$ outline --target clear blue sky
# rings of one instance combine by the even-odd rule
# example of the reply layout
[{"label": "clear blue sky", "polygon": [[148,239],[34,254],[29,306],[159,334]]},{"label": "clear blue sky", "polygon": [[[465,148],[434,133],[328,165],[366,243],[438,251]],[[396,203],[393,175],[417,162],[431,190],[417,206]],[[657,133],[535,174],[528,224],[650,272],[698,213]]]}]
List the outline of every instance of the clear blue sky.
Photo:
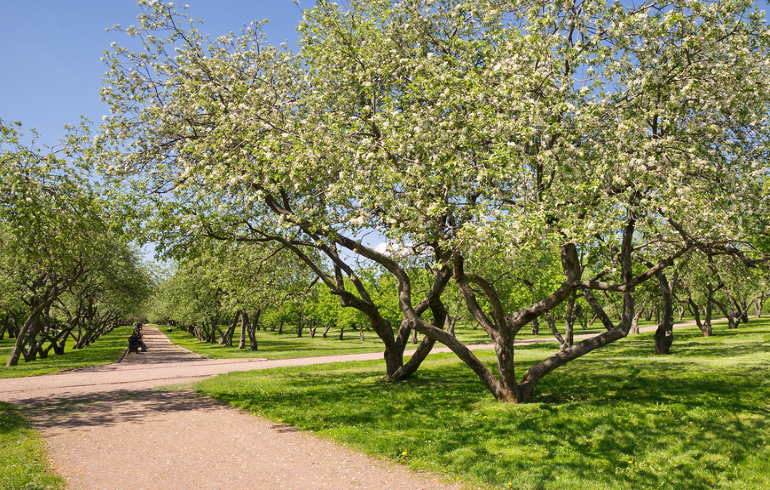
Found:
[{"label": "clear blue sky", "polygon": [[[140,12],[135,0],[0,0],[0,119],[7,121],[21,121],[26,128],[35,127],[40,133],[40,143],[52,145],[64,135],[63,124],[77,124],[81,113],[98,125],[107,110],[99,101],[99,91],[105,67],[100,59],[113,40],[123,44],[129,39],[126,34],[104,31],[108,27],[119,24],[123,27],[136,24],[136,17]],[[292,45],[296,39],[295,28],[301,20],[302,12],[291,0],[184,0],[174,4],[189,5],[187,14],[204,22],[202,32],[217,36],[238,30],[253,20],[270,19],[265,30],[269,42],[276,44],[287,41]],[[301,0],[300,6],[307,9],[313,5],[313,0]]]}]

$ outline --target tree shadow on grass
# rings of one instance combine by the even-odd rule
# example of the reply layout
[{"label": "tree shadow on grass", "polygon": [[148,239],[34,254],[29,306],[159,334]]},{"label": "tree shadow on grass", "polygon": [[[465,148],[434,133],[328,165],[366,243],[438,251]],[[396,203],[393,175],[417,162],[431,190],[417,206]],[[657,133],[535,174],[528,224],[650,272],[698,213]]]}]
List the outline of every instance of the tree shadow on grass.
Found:
[{"label": "tree shadow on grass", "polygon": [[[753,456],[769,452],[763,443],[770,437],[768,424],[770,389],[763,380],[770,375],[770,365],[760,369],[731,364],[714,369],[689,360],[691,356],[670,357],[663,363],[649,353],[651,339],[641,339],[633,345],[621,347],[622,353],[588,356],[556,371],[541,381],[530,404],[517,406],[495,403],[475,376],[461,363],[425,364],[412,379],[398,384],[384,381],[376,368],[348,370],[339,367],[233,374],[200,385],[205,392],[224,401],[277,418],[301,428],[325,432],[365,450],[397,459],[406,452],[411,463],[430,468],[456,468],[459,473],[496,486],[514,482],[518,488],[632,488],[711,489],[721,480],[726,489]],[[738,347],[723,343],[705,347],[737,356],[766,351],[766,345],[746,343]],[[703,353],[705,340],[695,345]]]}]

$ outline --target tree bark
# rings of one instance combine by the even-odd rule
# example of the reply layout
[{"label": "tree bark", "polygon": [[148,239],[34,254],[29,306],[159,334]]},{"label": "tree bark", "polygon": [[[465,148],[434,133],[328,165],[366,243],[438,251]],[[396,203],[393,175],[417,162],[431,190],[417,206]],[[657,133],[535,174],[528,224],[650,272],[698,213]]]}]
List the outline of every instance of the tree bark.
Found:
[{"label": "tree bark", "polygon": [[639,334],[640,332],[639,325],[639,321],[645,309],[646,303],[643,303],[634,315],[632,322],[630,333],[633,334]]},{"label": "tree bark", "polygon": [[252,321],[247,331],[250,345],[249,346],[249,351],[258,351],[258,345],[257,340],[255,334],[256,329],[259,323],[259,319],[261,314],[261,308],[258,308],[254,313],[252,317]]},{"label": "tree bark", "polygon": [[531,322],[531,331],[532,335],[539,335],[539,320],[538,318],[534,318]]},{"label": "tree bark", "polygon": [[238,313],[240,313],[241,327],[238,348],[240,350],[244,349],[245,347],[246,332],[248,327],[249,321],[248,315],[244,309]]},{"label": "tree bark", "polygon": [[673,287],[676,280],[676,272],[674,272],[672,280],[670,282],[661,271],[656,274],[661,291],[662,303],[657,311],[661,311],[661,320],[655,333],[655,354],[669,354],[671,346],[673,342]]}]

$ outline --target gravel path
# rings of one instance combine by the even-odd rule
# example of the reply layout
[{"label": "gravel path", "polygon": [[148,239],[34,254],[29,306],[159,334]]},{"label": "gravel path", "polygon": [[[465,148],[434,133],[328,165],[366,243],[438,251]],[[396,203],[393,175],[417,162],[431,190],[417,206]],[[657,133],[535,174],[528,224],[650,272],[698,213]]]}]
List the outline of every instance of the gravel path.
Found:
[{"label": "gravel path", "polygon": [[[121,363],[48,376],[0,379],[0,400],[17,404],[34,427],[42,432],[47,443],[52,466],[68,483],[68,490],[140,489],[144,490],[239,489],[384,489],[460,489],[427,474],[417,474],[397,465],[367,457],[344,447],[249,414],[193,393],[185,385],[204,378],[228,372],[354,360],[382,359],[382,353],[276,360],[252,359],[218,360],[207,359],[174,345],[156,327],[145,327],[145,338],[149,352],[127,354]],[[532,339],[516,343],[533,343],[550,339]],[[447,348],[435,348],[433,352],[447,352]],[[473,349],[488,348],[492,345],[477,345]],[[576,341],[587,335],[575,335]]]},{"label": "gravel path", "polygon": [[[157,328],[147,327],[144,333],[149,352],[127,355],[119,364],[85,369],[58,375],[0,380],[0,400],[18,404],[31,425],[43,433],[54,470],[65,478],[69,490],[139,489],[144,490],[239,489],[335,489],[460,489],[444,483],[434,476],[412,472],[400,466],[368,457],[342,446],[244,412],[198,395],[186,389],[152,389],[172,383],[186,383],[221,373],[287,365],[329,362],[329,358],[270,361],[256,359],[236,360],[209,360],[173,345]],[[381,359],[381,353],[354,357]]]}]

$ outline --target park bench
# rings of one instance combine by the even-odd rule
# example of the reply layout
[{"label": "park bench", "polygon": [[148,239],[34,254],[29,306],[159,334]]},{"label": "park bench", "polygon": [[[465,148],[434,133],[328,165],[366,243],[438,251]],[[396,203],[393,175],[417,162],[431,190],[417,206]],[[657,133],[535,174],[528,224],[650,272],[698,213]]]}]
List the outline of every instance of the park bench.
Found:
[{"label": "park bench", "polygon": [[141,347],[141,339],[132,335],[132,336],[129,337],[128,342],[128,347],[129,353],[138,353]]}]

